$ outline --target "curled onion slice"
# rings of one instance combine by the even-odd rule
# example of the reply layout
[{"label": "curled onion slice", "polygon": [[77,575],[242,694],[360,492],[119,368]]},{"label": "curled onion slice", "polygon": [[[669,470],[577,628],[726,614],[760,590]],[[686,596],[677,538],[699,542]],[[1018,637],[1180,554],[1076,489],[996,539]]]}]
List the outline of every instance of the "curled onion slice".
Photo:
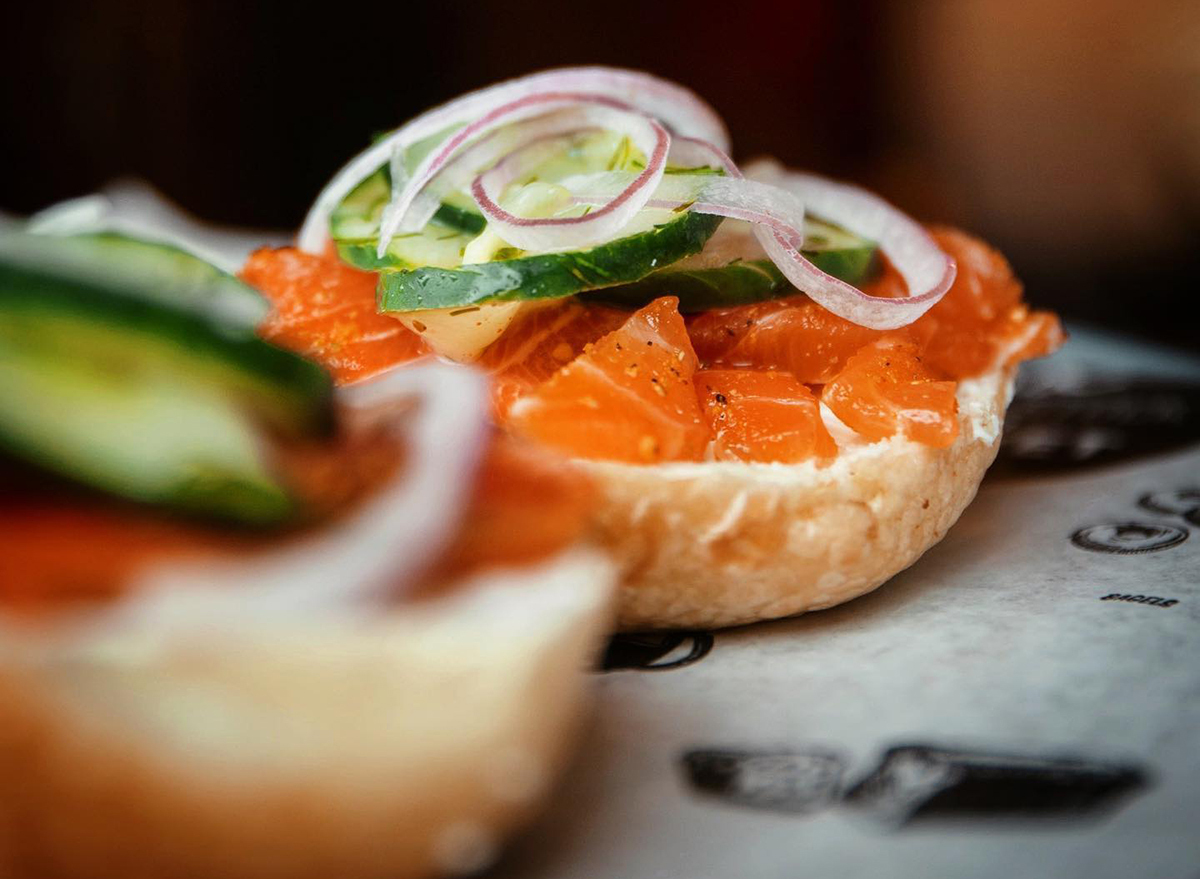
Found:
[{"label": "curled onion slice", "polygon": [[451,541],[462,516],[487,439],[488,396],[485,377],[465,368],[433,364],[391,371],[379,379],[344,389],[344,405],[366,417],[385,419],[404,435],[406,452],[399,473],[356,509],[313,535],[263,555],[217,564],[175,565],[148,571],[131,599],[113,608],[118,620],[182,626],[250,621],[261,622],[337,610],[351,614],[363,612],[404,592]]},{"label": "curled onion slice", "polygon": [[513,152],[492,168],[476,177],[471,186],[472,196],[497,233],[508,243],[526,250],[547,251],[586,246],[613,237],[642,209],[662,180],[670,144],[670,135],[658,122],[645,116],[604,106],[593,106],[584,111],[587,121],[596,127],[617,131],[627,136],[647,157],[646,167],[609,200],[602,202],[600,208],[582,216],[534,218],[516,216],[500,206],[497,200],[502,189],[544,160],[541,149],[545,142],[535,142]]},{"label": "curled onion slice", "polygon": [[[646,208],[675,210],[686,209],[748,222],[770,228],[798,246],[803,244],[804,203],[789,191],[767,184],[742,178],[689,175],[667,175],[644,204]],[[572,193],[572,200],[579,204],[602,204],[628,186],[632,175],[628,172],[603,172],[598,174],[576,175],[565,179],[560,183]]]},{"label": "curled onion slice", "polygon": [[549,92],[569,92],[607,98],[635,108],[658,120],[674,134],[699,138],[728,148],[728,134],[716,112],[691,91],[671,82],[641,72],[594,66],[545,71],[505,82],[467,94],[420,115],[353,158],[327,183],[311,207],[298,235],[298,245],[309,252],[322,253],[327,240],[329,216],[338,203],[360,182],[388,162],[395,149],[405,149],[420,141],[477,119],[492,109],[530,95]]},{"label": "curled onion slice", "polygon": [[[437,211],[444,197],[453,192],[467,190],[479,169],[493,165],[516,149],[532,141],[561,137],[588,128],[577,109],[570,108],[495,129],[447,161],[436,174],[429,178],[424,188],[413,196],[403,218],[402,228],[422,229]],[[381,229],[387,226],[395,215],[410,177],[406,170],[401,178],[393,177],[392,196],[381,220]]]},{"label": "curled onion slice", "polygon": [[[527,96],[495,108],[451,135],[424,159],[386,210],[381,223],[378,255],[382,257],[393,236],[400,231],[416,231],[426,224],[431,205],[416,213],[409,210],[419,195],[470,142],[488,137],[491,150],[503,152],[504,139],[490,136],[501,130],[560,109],[570,109],[581,117],[580,127],[610,128],[626,134],[648,157],[646,170],[615,200],[610,210],[596,212],[596,218],[571,226],[563,219],[540,221],[559,231],[557,236],[547,231],[540,235],[532,232],[523,236],[528,243],[538,240],[559,241],[548,248],[579,246],[588,242],[588,232],[608,227],[609,234],[625,222],[640,208],[664,170],[671,137],[657,121],[631,111],[630,105],[607,97],[565,92],[547,92]],[[487,186],[477,180],[471,191],[483,211],[509,229],[538,228],[523,226],[516,217],[502,210],[487,191]],[[624,219],[614,228],[608,221],[614,214]],[[499,171],[493,179],[498,185],[505,172]],[[504,238],[512,244],[523,248],[521,241]],[[632,211],[622,208],[631,202],[637,205]]]},{"label": "curled onion slice", "polygon": [[[919,224],[868,191],[813,175],[786,171],[777,165],[758,165],[755,180],[746,179],[736,165],[715,146],[692,139],[677,139],[672,146],[672,159],[690,164],[714,163],[726,172],[725,177],[667,176],[647,203],[647,207],[691,210],[749,221],[755,225],[755,234],[769,257],[791,283],[829,311],[859,325],[879,330],[895,329],[914,322],[946,294],[955,276],[956,266]],[[804,215],[806,211],[877,242],[907,283],[911,296],[896,298],[872,296],[820,270],[801,254]],[[577,202],[600,204],[628,180],[628,172],[608,172],[598,175],[582,175],[563,181]]]},{"label": "curled onion slice", "polygon": [[895,329],[913,323],[941,299],[950,288],[956,275],[956,262],[945,254],[922,226],[878,196],[860,188],[811,174],[784,170],[782,166],[762,164],[754,172],[759,179],[798,195],[810,212],[876,242],[906,282],[910,296],[894,298],[872,296],[824,272],[803,257],[792,244],[759,226],[755,234],[779,270],[796,286],[828,310],[862,326],[882,330]]}]

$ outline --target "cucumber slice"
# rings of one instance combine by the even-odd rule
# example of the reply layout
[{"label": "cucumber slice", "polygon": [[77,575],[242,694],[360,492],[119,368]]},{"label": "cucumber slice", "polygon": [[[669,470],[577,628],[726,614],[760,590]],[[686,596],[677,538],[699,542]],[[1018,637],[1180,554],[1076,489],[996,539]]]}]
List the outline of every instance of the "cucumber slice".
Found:
[{"label": "cucumber slice", "polygon": [[268,315],[270,305],[258,292],[241,280],[174,244],[140,239],[115,230],[61,234],[6,236],[0,240],[0,257],[33,265],[52,265],[59,274],[66,274],[139,295],[143,298],[202,315],[225,324],[253,329]]},{"label": "cucumber slice", "polygon": [[477,235],[483,231],[487,224],[486,220],[478,211],[473,201],[463,194],[459,193],[453,193],[445,198],[434,215],[433,221],[449,230],[453,230]]},{"label": "cucumber slice", "polygon": [[[88,264],[70,240],[18,234],[0,234],[0,448],[57,473],[123,497],[244,522],[267,523],[285,518],[293,508],[285,488],[269,473],[261,421],[293,436],[319,436],[332,427],[332,387],[321,368],[257,338],[238,309],[230,309],[221,290],[178,283],[195,294],[177,301],[167,294],[173,283],[165,274],[161,285],[147,283],[137,258],[124,265],[117,254],[144,257],[150,252],[117,241],[89,278],[83,271]],[[115,278],[135,276],[143,280],[118,287]]]},{"label": "cucumber slice", "polygon": [[[376,256],[380,219],[391,195],[390,173],[386,166],[360,183],[331,215],[330,230],[342,260],[361,269],[379,271],[379,310],[387,313],[475,307],[484,303],[561,298],[586,290],[628,283],[700,251],[722,221],[718,217],[662,210],[645,210],[630,224],[623,238],[578,251],[531,255],[500,245],[494,255],[485,247],[487,232],[473,202],[462,192],[448,196],[431,222],[419,232],[394,236],[383,258]],[[598,131],[563,140],[563,147],[519,184],[525,190],[512,193],[518,199],[535,185],[540,186],[597,169],[624,170],[641,166],[645,159],[623,136]],[[668,173],[720,173],[712,168],[688,169],[668,168]]]},{"label": "cucumber slice", "polygon": [[[429,266],[444,268],[458,268],[467,244],[485,229],[486,221],[468,194],[456,191],[447,195],[430,223],[420,232],[396,235],[382,259],[376,255],[381,217],[391,195],[391,173],[386,165],[364,180],[335,208],[330,219],[330,234],[343,261],[363,270],[374,271],[387,268],[408,270]],[[542,164],[529,179],[551,182],[598,169],[625,170],[642,166],[644,158],[628,139],[610,132],[595,132],[564,140],[562,151]],[[405,165],[411,174],[421,158],[450,133],[446,131],[416,145],[405,154]],[[713,173],[712,169],[694,169],[706,173]],[[668,169],[673,173],[681,173],[680,169]]]},{"label": "cucumber slice", "polygon": [[142,502],[167,506],[187,512],[262,526],[287,519],[293,511],[293,502],[283,487],[267,472],[258,435],[243,413],[221,394],[154,375],[123,376],[119,370],[83,370],[76,361],[58,362],[47,351],[13,346],[0,339],[0,448],[42,467],[115,495]]},{"label": "cucumber slice", "polygon": [[455,269],[428,266],[409,271],[380,271],[377,302],[382,313],[476,306],[485,302],[513,300],[540,300],[566,297],[587,290],[623,284],[643,278],[657,268],[699,252],[718,227],[723,218],[687,212],[644,211],[642,221],[652,225],[633,234],[586,250],[525,256],[462,266]]},{"label": "cucumber slice", "polygon": [[[798,292],[770,259],[766,258],[747,224],[730,221],[716,234],[702,253],[627,285],[606,288],[583,294],[589,300],[626,307],[639,307],[662,295],[679,296],[681,312],[693,313],[715,308],[730,307],[794,295]],[[820,269],[851,284],[861,284],[877,270],[878,257],[876,244],[828,223],[810,217],[805,224],[806,241],[802,253]]]},{"label": "cucumber slice", "polygon": [[331,216],[330,231],[342,260],[360,269],[371,271],[387,268],[412,268],[429,265],[451,268],[460,264],[463,250],[486,226],[485,219],[474,209],[474,203],[464,196],[452,196],[442,204],[432,222],[419,232],[396,235],[382,259],[376,255],[380,219],[391,195],[390,175],[385,167],[364,180],[340,203]]},{"label": "cucumber slice", "polygon": [[638,308],[661,296],[670,295],[679,297],[681,313],[690,313],[777,298],[797,292],[769,258],[746,261],[735,261],[721,267],[701,269],[681,269],[656,272],[634,283],[587,292],[583,296],[586,300],[627,308]]}]

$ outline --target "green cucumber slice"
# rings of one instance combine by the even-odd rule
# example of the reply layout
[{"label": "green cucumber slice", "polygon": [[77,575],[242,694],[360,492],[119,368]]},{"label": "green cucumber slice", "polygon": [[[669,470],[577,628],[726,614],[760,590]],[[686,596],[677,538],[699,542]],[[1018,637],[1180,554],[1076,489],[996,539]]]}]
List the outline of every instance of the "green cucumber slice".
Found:
[{"label": "green cucumber slice", "polygon": [[[164,262],[143,266],[155,251],[128,246],[127,240],[111,239],[114,251],[95,261],[83,257],[73,240],[16,233],[0,234],[0,446],[11,454],[75,480],[123,497],[236,521],[264,524],[283,520],[294,509],[285,488],[270,472],[262,423],[293,436],[322,436],[332,427],[332,386],[321,368],[257,338],[244,313],[230,307],[220,290],[178,280],[177,290],[191,290],[193,295],[174,300],[168,263],[176,258],[170,247],[158,252]],[[119,285],[118,277],[141,279]]]},{"label": "green cucumber slice", "polygon": [[[679,297],[681,312],[693,313],[715,308],[732,307],[797,294],[796,290],[770,259],[766,258],[746,224],[730,221],[716,234],[702,253],[627,285],[605,288],[583,294],[586,299],[635,309],[665,294]],[[802,253],[820,269],[851,284],[863,283],[877,270],[878,256],[876,244],[835,226],[810,217],[805,223],[806,241]]]},{"label": "green cucumber slice", "polygon": [[3,239],[0,243],[0,257],[41,265],[53,265],[60,274],[68,274],[131,293],[135,290],[140,297],[201,315],[225,324],[253,329],[267,316],[271,306],[256,290],[237,278],[184,249],[168,242],[143,240],[115,229],[67,234],[37,234]]},{"label": "green cucumber slice", "polygon": [[412,268],[429,265],[451,268],[460,264],[463,250],[486,226],[485,220],[474,208],[474,203],[464,196],[448,198],[440,207],[432,222],[419,232],[396,235],[382,259],[376,255],[380,219],[391,194],[390,175],[385,167],[364,180],[341,202],[331,215],[330,230],[341,260],[360,269],[371,271],[387,268]]},{"label": "green cucumber slice", "polygon": [[[562,298],[586,290],[623,284],[643,278],[657,269],[698,253],[723,219],[662,209],[642,211],[620,239],[578,251],[531,255],[502,245],[483,263],[480,246],[488,243],[486,230],[478,232],[483,219],[468,196],[458,192],[447,197],[432,222],[419,232],[395,236],[382,258],[376,255],[380,219],[391,195],[390,172],[386,166],[360,183],[339,205],[331,215],[330,230],[341,259],[359,268],[379,272],[378,299],[382,313],[472,307],[486,302]],[[566,138],[561,149],[520,182],[528,196],[535,180],[539,186],[597,169],[624,170],[640,166],[644,159],[627,139],[608,131]],[[668,168],[668,173],[715,174],[720,170]],[[464,253],[471,261],[463,265]],[[473,241],[476,259],[471,259]]]},{"label": "green cucumber slice", "polygon": [[295,511],[291,497],[266,469],[257,433],[241,412],[220,394],[148,374],[132,379],[114,370],[88,370],[71,361],[58,362],[45,351],[12,346],[0,339],[0,449],[45,468],[116,496],[196,514],[262,526],[287,519]]},{"label": "green cucumber slice", "polygon": [[636,309],[661,296],[670,295],[679,297],[681,313],[690,313],[748,303],[789,295],[795,290],[770,259],[735,261],[717,268],[681,269],[656,272],[631,284],[591,291],[583,294],[583,298],[600,303]]},{"label": "green cucumber slice", "polygon": [[409,271],[381,270],[378,285],[378,305],[381,312],[403,312],[430,309],[467,307],[493,301],[554,299],[569,296],[582,291],[628,283],[643,278],[660,267],[699,252],[721,223],[723,218],[687,212],[645,211],[643,223],[656,223],[641,231],[586,250],[534,255],[467,265],[453,269],[428,266]]},{"label": "green cucumber slice", "polygon": [[[467,244],[486,228],[486,221],[468,194],[456,191],[447,195],[430,223],[419,232],[394,236],[383,258],[376,255],[381,217],[391,195],[391,173],[386,165],[362,181],[333,211],[330,218],[330,233],[342,260],[360,269],[374,271],[386,268],[408,270],[424,267],[457,268]],[[642,156],[624,137],[610,132],[596,132],[565,139],[562,151],[542,164],[530,178],[550,182],[597,169],[624,170],[642,166]],[[421,158],[448,135],[448,130],[416,145],[405,154],[405,165],[411,174]],[[715,173],[712,169],[671,169],[670,173]]]}]

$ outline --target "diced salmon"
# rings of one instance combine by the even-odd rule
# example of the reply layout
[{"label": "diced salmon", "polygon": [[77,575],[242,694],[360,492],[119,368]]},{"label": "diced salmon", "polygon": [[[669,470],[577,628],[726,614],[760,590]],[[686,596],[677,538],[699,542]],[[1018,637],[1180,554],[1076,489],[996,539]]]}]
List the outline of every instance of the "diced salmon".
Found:
[{"label": "diced salmon", "polygon": [[[997,367],[1048,354],[1057,349],[1065,338],[1055,316],[1040,311],[1035,318],[1021,303],[1022,287],[1005,258],[997,251],[978,239],[952,228],[935,227],[930,230],[940,248],[955,259],[957,266],[955,281],[943,299],[908,329],[908,335],[922,343],[924,359],[929,366],[953,378],[972,377]],[[1031,345],[1017,344],[1014,352],[1013,340],[1030,337]]]},{"label": "diced salmon", "polygon": [[598,459],[642,463],[700,459],[710,436],[691,383],[698,364],[674,297],[662,297],[631,315],[621,327],[586,347],[581,355],[555,373],[553,377],[518,400],[510,409],[508,423],[512,429],[568,454]]},{"label": "diced salmon", "polygon": [[576,543],[588,526],[596,498],[594,486],[581,469],[531,443],[498,433],[483,463],[470,504],[455,539],[436,567],[424,578],[425,589],[440,589],[456,578],[485,568],[528,565]]},{"label": "diced salmon", "polygon": [[788,371],[802,383],[822,384],[830,380],[859,348],[882,337],[883,332],[861,327],[833,314],[805,297],[794,297],[735,308],[713,310],[702,314],[691,323],[689,330],[698,355],[706,365]]},{"label": "diced salmon", "polygon": [[[0,610],[30,618],[71,607],[83,607],[117,599],[136,585],[140,574],[153,566],[247,559],[304,538],[305,531],[284,533],[240,532],[218,526],[175,518],[160,512],[87,495],[26,492],[0,500]],[[531,564],[575,542],[588,526],[594,488],[583,472],[531,445],[497,433],[489,447],[454,539],[419,585],[417,591],[443,590],[461,577],[485,568]],[[326,451],[324,461],[314,448],[286,456],[288,467],[303,467],[301,494],[313,508],[341,516],[352,505],[351,490],[359,501],[391,471],[401,450],[393,444],[390,467],[373,448],[349,441]]]},{"label": "diced salmon", "polygon": [[953,443],[958,433],[956,382],[941,380],[938,374],[923,363],[917,345],[902,338],[890,337],[857,352],[838,375],[822,389],[821,399],[842,422],[869,441],[875,441],[900,433],[915,441],[938,448],[945,448]]},{"label": "diced salmon", "polygon": [[259,333],[268,340],[316,360],[329,370],[338,384],[350,384],[425,355],[428,350],[420,338],[393,318],[376,313],[376,274],[351,268],[332,255],[318,256],[288,247],[275,249],[263,248],[252,254],[240,273],[243,279],[262,293],[274,307]]},{"label": "diced salmon", "polygon": [[486,349],[477,364],[492,374],[494,407],[499,418],[504,418],[515,401],[523,394],[544,382],[581,353],[586,345],[619,328],[629,316],[628,312],[597,306],[585,305],[571,300],[528,309],[521,312],[500,338]]},{"label": "diced salmon", "polygon": [[837,447],[821,419],[818,401],[811,390],[787,372],[713,369],[697,371],[694,382],[700,402],[714,436],[713,454],[717,460],[758,461],[794,463],[814,458],[829,459],[837,454]]}]

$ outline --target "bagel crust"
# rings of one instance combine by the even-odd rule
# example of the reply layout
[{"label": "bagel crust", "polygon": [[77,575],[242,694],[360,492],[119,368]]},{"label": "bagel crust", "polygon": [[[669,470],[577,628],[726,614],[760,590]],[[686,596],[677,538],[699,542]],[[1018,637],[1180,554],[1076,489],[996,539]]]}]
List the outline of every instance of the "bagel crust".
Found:
[{"label": "bagel crust", "polygon": [[503,837],[533,814],[562,764],[584,712],[587,668],[610,625],[612,565],[595,553],[574,551],[531,568],[480,575],[444,597],[403,606],[368,620],[353,618],[182,632],[110,631],[94,637],[51,639],[12,628],[0,628],[0,873],[6,879],[332,879],[393,879],[473,872],[493,861]]},{"label": "bagel crust", "polygon": [[1013,369],[961,382],[958,391],[960,433],[947,449],[936,449],[899,437],[870,444],[852,442],[844,426],[835,434],[843,448],[835,462],[823,468],[810,461],[798,465],[715,462],[644,466],[592,461],[582,462],[604,490],[598,522],[602,543],[614,554],[623,574],[618,599],[619,626],[624,630],[722,627],[787,616],[837,605],[873,590],[912,563],[944,536],[971,500],[997,452],[1004,413],[1012,392]]}]

